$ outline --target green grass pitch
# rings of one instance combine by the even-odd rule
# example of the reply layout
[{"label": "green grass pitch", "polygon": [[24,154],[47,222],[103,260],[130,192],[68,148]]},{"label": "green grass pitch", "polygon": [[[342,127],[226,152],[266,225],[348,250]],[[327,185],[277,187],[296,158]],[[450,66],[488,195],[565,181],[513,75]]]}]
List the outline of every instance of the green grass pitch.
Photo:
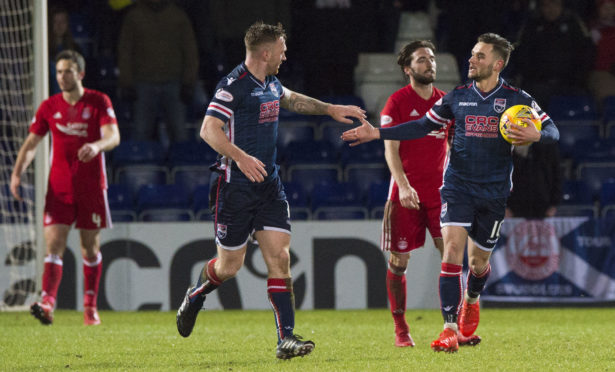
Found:
[{"label": "green grass pitch", "polygon": [[272,311],[201,311],[191,337],[184,339],[177,333],[174,312],[101,312],[102,325],[95,327],[82,326],[82,313],[74,311],[56,311],[54,325],[44,326],[25,312],[0,312],[0,371],[102,370],[123,371],[182,371],[201,370],[224,371],[539,371],[615,371],[615,309],[605,308],[548,309],[483,309],[477,333],[484,339],[478,347],[462,347],[457,354],[434,353],[428,345],[441,332],[442,322],[438,310],[409,310],[407,316],[416,348],[396,348],[393,344],[393,323],[388,310],[330,310],[298,311],[296,315],[296,333],[314,341],[317,346],[310,356],[280,362],[275,357],[276,336]]}]

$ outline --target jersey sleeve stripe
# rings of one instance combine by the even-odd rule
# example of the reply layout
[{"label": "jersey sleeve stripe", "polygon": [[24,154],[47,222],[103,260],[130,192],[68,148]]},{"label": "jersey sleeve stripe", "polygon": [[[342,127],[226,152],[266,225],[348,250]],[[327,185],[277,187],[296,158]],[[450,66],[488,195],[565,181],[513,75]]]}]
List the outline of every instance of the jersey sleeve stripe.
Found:
[{"label": "jersey sleeve stripe", "polygon": [[226,107],[212,102],[208,107],[208,111],[211,110],[219,113],[223,115],[228,118],[232,116],[234,112]]},{"label": "jersey sleeve stripe", "polygon": [[550,119],[550,118],[546,113],[542,113],[544,114],[540,117],[541,122],[545,122],[545,121]]},{"label": "jersey sleeve stripe", "polygon": [[448,122],[448,120],[441,117],[436,114],[433,110],[434,109],[430,109],[427,113],[426,115],[429,120],[433,122],[442,126],[446,126]]}]

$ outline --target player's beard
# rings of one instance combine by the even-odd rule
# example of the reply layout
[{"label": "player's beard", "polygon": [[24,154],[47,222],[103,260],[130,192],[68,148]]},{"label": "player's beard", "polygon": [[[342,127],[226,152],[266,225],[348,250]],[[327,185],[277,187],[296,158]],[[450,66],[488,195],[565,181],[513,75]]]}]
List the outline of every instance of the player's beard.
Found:
[{"label": "player's beard", "polygon": [[494,64],[490,64],[492,65],[487,66],[485,71],[481,73],[479,73],[477,68],[475,75],[473,76],[467,76],[471,79],[477,82],[487,79],[492,76]]},{"label": "player's beard", "polygon": [[433,72],[431,76],[427,76],[419,74],[415,70],[410,67],[410,74],[413,79],[420,84],[424,85],[428,85],[434,82],[435,80],[435,71],[431,70],[427,70]]},{"label": "player's beard", "polygon": [[77,88],[77,83],[75,82],[71,82],[73,83],[64,83],[64,85],[59,84],[62,92],[70,93],[76,90]]}]

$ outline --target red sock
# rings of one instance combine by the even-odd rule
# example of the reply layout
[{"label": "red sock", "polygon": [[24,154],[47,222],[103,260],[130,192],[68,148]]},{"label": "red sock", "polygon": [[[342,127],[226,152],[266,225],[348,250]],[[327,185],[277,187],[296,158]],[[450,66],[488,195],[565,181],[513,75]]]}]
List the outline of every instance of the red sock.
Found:
[{"label": "red sock", "polygon": [[85,257],[83,259],[84,287],[84,307],[97,307],[97,299],[100,279],[102,271],[102,256],[99,251],[97,255],[94,259],[89,259]]},{"label": "red sock", "polygon": [[394,319],[396,330],[404,331],[407,332],[408,328],[405,318],[406,304],[406,278],[405,274],[399,275],[395,274],[388,268],[386,281],[387,291],[392,315]]},{"label": "red sock", "polygon": [[49,303],[53,306],[55,306],[58,289],[61,281],[63,268],[63,261],[61,257],[53,254],[48,254],[44,260],[44,269],[42,279],[42,301]]}]

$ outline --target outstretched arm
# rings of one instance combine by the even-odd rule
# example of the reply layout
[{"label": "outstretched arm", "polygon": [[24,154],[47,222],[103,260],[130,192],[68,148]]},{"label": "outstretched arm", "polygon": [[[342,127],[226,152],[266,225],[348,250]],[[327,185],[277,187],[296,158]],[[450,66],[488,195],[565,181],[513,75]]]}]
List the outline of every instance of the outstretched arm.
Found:
[{"label": "outstretched arm", "polygon": [[374,128],[369,122],[364,119],[360,119],[362,125],[353,129],[347,131],[342,134],[342,140],[350,142],[350,146],[354,146],[377,139],[394,140],[403,140],[420,138],[426,135],[433,130],[440,129],[441,126],[431,121],[425,117],[414,121],[410,121],[390,128]]},{"label": "outstretched arm", "polygon": [[306,115],[328,115],[337,121],[350,124],[353,123],[352,118],[360,119],[365,118],[365,110],[353,105],[337,105],[326,103],[321,101],[293,91],[287,88],[284,88],[284,95],[280,101],[281,107],[293,112]]},{"label": "outstretched arm", "polygon": [[20,149],[11,175],[10,189],[12,194],[17,200],[21,201],[22,199],[19,193],[19,186],[21,183],[21,175],[33,160],[35,155],[37,146],[43,138],[43,137],[30,132]]}]

